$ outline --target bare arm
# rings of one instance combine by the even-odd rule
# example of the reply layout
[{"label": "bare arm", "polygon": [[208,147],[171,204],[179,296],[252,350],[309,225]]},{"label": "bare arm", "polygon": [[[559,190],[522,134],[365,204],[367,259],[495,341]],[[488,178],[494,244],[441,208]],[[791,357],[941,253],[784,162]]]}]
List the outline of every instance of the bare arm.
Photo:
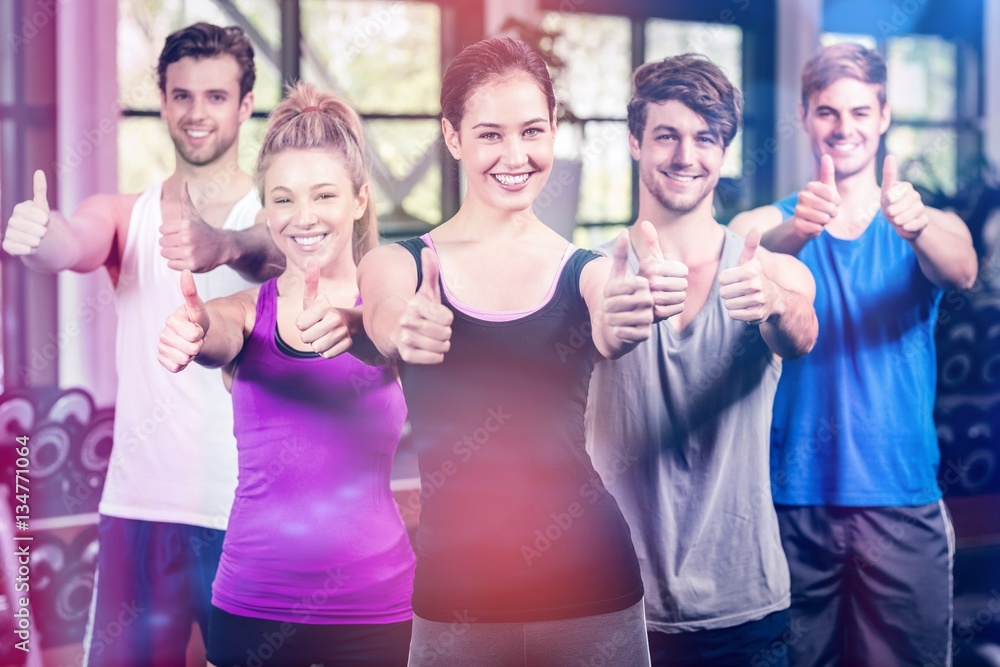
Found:
[{"label": "bare arm", "polygon": [[970,233],[965,223],[955,214],[926,207],[927,224],[916,238],[908,240],[916,255],[921,269],[928,279],[942,289],[968,289],[972,287],[976,279],[978,271],[978,261]]},{"label": "bare arm", "polygon": [[814,277],[803,263],[789,255],[769,253],[765,250],[760,254],[765,276],[774,283],[778,297],[774,313],[759,326],[763,338],[772,352],[783,358],[795,358],[806,354],[814,347],[818,334],[818,320],[813,306],[816,292]]},{"label": "bare arm", "polygon": [[263,209],[256,214],[255,223],[246,229],[238,230],[219,229],[208,224],[197,211],[191,201],[186,186],[180,204],[180,216],[176,219],[165,219],[160,230],[161,255],[168,260],[168,267],[179,271],[187,269],[195,273],[204,273],[223,265],[230,266],[246,279],[253,282],[259,282],[278,275],[284,270],[285,258],[273,243],[266,225],[266,216]]},{"label": "bare arm", "polygon": [[815,294],[815,282],[809,271],[801,262],[787,255],[776,254],[757,248],[761,238],[759,230],[753,229],[748,235],[737,266],[726,269],[719,274],[720,297],[732,319],[759,325],[762,337],[772,352],[784,358],[794,358],[810,351],[818,334],[818,324],[813,305]]},{"label": "bare arm", "polygon": [[397,244],[374,249],[365,255],[358,268],[358,282],[363,304],[363,322],[369,337],[380,353],[390,360],[418,364],[441,363],[450,347],[451,325],[453,318],[451,311],[441,303],[437,265],[428,249],[424,249],[421,259],[423,280],[418,291],[415,265],[409,252]]},{"label": "bare arm", "polygon": [[647,279],[629,274],[627,264],[629,241],[628,233],[623,231],[616,240],[611,259],[600,257],[588,263],[583,269],[580,279],[580,290],[590,313],[593,341],[599,353],[606,358],[613,359],[621,357],[650,336],[654,315],[654,302]]},{"label": "bare arm", "polygon": [[192,274],[186,270],[181,274],[181,285],[185,301],[167,320],[159,338],[157,360],[168,370],[175,373],[184,369],[193,361],[210,368],[225,367],[238,356],[255,323],[258,287],[204,303],[198,295]]},{"label": "bare arm", "polygon": [[43,172],[37,170],[34,177],[34,198],[16,205],[8,222],[2,248],[11,256],[19,256],[28,267],[41,272],[52,273],[68,269],[80,272],[87,272],[105,265],[110,267],[119,265],[118,248],[118,236],[127,232],[128,219],[137,196],[100,194],[87,197],[70,218],[48,208],[47,185]]}]

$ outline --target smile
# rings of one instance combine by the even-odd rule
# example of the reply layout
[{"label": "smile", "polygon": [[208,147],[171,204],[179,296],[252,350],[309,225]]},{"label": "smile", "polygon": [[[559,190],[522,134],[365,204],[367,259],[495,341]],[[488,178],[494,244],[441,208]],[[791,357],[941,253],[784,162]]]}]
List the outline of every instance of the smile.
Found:
[{"label": "smile", "polygon": [[531,175],[531,172],[515,175],[507,174],[491,174],[502,186],[515,186],[523,184],[528,180]]},{"label": "smile", "polygon": [[295,236],[291,237],[294,242],[302,246],[311,246],[315,245],[327,237],[329,234],[320,234],[322,235],[308,236]]},{"label": "smile", "polygon": [[829,143],[828,141],[827,145],[838,152],[847,153],[851,152],[855,150],[860,147],[860,143],[848,143],[844,142],[838,143]]},{"label": "smile", "polygon": [[680,183],[689,183],[695,180],[698,177],[694,175],[686,175],[678,174],[670,172],[661,172],[670,179],[676,181]]},{"label": "smile", "polygon": [[199,139],[209,136],[210,132],[206,130],[192,130],[188,129],[190,130],[186,130],[186,135],[194,139]]}]

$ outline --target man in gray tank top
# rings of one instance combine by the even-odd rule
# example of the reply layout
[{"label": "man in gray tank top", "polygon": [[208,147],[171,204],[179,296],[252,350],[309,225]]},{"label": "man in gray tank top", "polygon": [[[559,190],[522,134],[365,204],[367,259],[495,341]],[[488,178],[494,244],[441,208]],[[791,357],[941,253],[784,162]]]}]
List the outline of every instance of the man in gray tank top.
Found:
[{"label": "man in gray tank top", "polygon": [[[728,148],[742,121],[742,97],[711,60],[690,54],[642,65],[633,75],[634,91],[628,110],[630,150],[640,169],[639,222],[630,228],[630,268],[649,280],[654,293],[657,319],[651,338],[620,359],[598,362],[592,379],[587,416],[588,444],[596,466],[629,522],[644,581],[647,624],[653,665],[787,665],[786,648],[802,630],[788,624],[789,575],[771,500],[768,457],[772,403],[783,359],[809,352],[817,337],[813,277],[797,259],[758,248],[758,232],[744,240],[713,220],[713,195]],[[597,250],[608,255],[610,245]]]}]

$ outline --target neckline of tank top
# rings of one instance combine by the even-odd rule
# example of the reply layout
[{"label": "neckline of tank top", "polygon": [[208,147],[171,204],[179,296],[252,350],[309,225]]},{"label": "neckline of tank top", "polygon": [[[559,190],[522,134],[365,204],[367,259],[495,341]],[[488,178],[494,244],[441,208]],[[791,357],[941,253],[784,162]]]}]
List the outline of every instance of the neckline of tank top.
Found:
[{"label": "neckline of tank top", "polygon": [[[473,318],[488,322],[497,322],[501,323],[515,321],[537,313],[550,304],[555,294],[567,263],[577,249],[573,244],[569,243],[564,253],[548,291],[540,303],[531,308],[521,310],[499,311],[481,309],[464,303],[455,297],[448,288],[441,273],[441,285],[449,303],[457,310]],[[440,261],[435,247],[429,233],[426,233],[419,238],[432,250],[440,268]]]}]

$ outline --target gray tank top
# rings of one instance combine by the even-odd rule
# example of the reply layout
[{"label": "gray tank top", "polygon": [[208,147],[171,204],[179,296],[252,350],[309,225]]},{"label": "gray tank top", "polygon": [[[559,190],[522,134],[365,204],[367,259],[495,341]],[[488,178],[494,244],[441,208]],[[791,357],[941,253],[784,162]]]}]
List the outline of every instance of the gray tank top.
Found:
[{"label": "gray tank top", "polygon": [[[773,399],[781,369],[780,360],[771,354],[756,327],[729,318],[715,283],[704,307],[681,333],[665,321],[654,326],[653,336],[620,359],[599,361],[592,378],[587,413],[588,448],[605,484],[618,501],[630,527],[644,582],[647,623],[649,630],[671,633],[729,627],[758,619],[789,606],[789,575],[771,497],[769,473],[769,442]],[[743,246],[743,238],[726,229],[719,271],[736,265]],[[628,260],[633,273],[639,267],[633,249]],[[596,251],[609,256],[610,242]]]}]

